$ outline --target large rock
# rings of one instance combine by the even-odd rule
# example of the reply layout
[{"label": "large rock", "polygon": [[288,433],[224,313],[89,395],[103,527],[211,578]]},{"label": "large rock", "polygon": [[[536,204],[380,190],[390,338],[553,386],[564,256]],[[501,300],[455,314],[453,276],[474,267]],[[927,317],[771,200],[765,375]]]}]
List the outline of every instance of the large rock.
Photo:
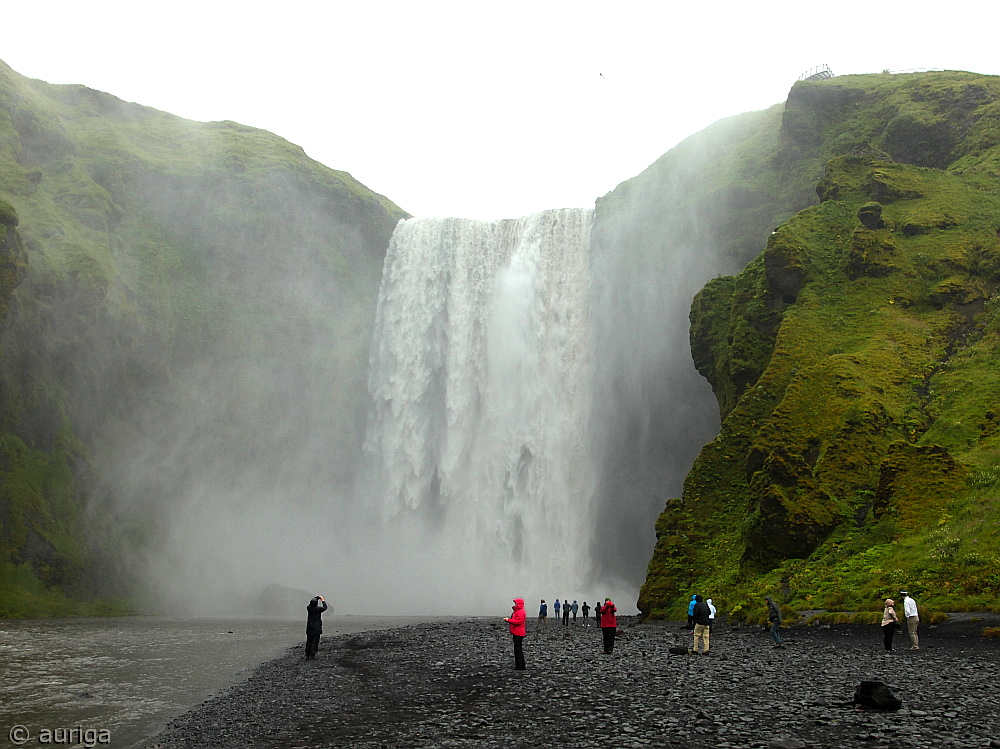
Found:
[{"label": "large rock", "polygon": [[901,701],[896,697],[882,681],[862,681],[856,689],[853,702],[859,705],[873,709],[894,711],[900,709]]}]

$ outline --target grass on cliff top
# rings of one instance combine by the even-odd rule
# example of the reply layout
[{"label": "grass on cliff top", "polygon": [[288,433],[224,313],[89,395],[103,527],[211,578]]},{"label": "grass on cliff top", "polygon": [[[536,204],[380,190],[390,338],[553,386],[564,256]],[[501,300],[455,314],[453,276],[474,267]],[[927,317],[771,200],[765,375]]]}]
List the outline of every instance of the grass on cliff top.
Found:
[{"label": "grass on cliff top", "polygon": [[49,141],[47,147],[55,153],[72,153],[87,161],[103,152],[112,156],[108,166],[127,170],[132,164],[144,163],[150,168],[166,173],[195,174],[207,163],[216,163],[220,169],[237,173],[249,170],[288,170],[315,184],[339,191],[347,191],[364,200],[379,202],[396,220],[408,215],[386,197],[375,193],[345,172],[324,166],[307,156],[301,147],[265,130],[230,121],[204,123],[188,120],[76,84],[55,85],[23,77],[0,62],[0,129],[4,124],[1,117],[16,104],[21,119],[29,121],[34,137],[42,137]]},{"label": "grass on cliff top", "polygon": [[[790,131],[806,133],[823,161],[851,152],[868,151],[891,152],[897,161],[967,172],[976,172],[994,177],[1000,176],[1000,106],[996,98],[1000,85],[1000,77],[960,71],[939,71],[909,74],[847,75],[816,82],[799,82],[793,88],[788,101],[792,114],[788,123]],[[961,136],[953,139],[947,135],[956,126]]]}]

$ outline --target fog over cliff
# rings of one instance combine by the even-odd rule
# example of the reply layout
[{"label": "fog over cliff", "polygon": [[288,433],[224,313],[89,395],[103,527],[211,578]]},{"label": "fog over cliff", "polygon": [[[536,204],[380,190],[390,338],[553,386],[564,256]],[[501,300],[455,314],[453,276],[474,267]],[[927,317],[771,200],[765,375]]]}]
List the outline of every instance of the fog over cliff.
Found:
[{"label": "fog over cliff", "polygon": [[[3,402],[27,451],[6,453],[27,465],[49,450],[61,478],[82,488],[78,500],[97,562],[97,594],[137,591],[144,611],[300,613],[300,596],[322,593],[343,613],[504,613],[511,597],[593,600],[610,595],[627,611],[635,600],[652,550],[654,521],[667,498],[677,495],[692,459],[717,430],[717,409],[709,388],[693,370],[687,339],[689,304],[706,279],[739,269],[764,244],[760,225],[741,246],[726,220],[734,196],[705,186],[736,142],[763,127],[758,119],[716,126],[689,139],[588,209],[557,209],[501,221],[414,218],[395,223],[402,212],[349,177],[311,161],[293,143],[236,123],[192,123],[88,89],[26,81],[7,69],[16,156],[4,176],[26,246],[27,272],[3,324]],[[55,498],[52,512],[15,552],[36,562],[66,554]],[[58,499],[74,489],[43,489]]]},{"label": "fog over cliff", "polygon": [[[609,595],[631,610],[653,546],[655,519],[667,498],[676,495],[693,458],[718,427],[717,408],[709,387],[693,370],[687,339],[689,301],[706,280],[746,262],[722,237],[725,228],[717,219],[727,200],[690,201],[693,181],[718,159],[732,135],[729,131],[701,136],[600,201],[597,210],[560,209],[512,220],[409,219],[397,225],[386,253],[367,357],[347,346],[339,317],[345,294],[309,252],[284,242],[282,255],[262,268],[239,260],[262,243],[242,236],[212,267],[224,276],[217,289],[243,286],[236,299],[251,299],[273,317],[263,328],[215,329],[174,362],[135,428],[105,453],[109,496],[126,499],[142,559],[132,563],[160,606],[179,611],[286,610],[297,594],[273,586],[326,595],[342,613],[502,613],[510,597],[592,600]],[[338,230],[315,216],[298,223],[297,233]]]}]

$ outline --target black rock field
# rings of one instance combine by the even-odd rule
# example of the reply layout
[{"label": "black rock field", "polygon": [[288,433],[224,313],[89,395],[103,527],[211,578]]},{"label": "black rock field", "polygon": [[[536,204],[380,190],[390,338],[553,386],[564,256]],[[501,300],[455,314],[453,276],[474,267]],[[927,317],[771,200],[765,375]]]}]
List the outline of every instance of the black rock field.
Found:
[{"label": "black rock field", "polygon": [[[766,631],[716,624],[709,655],[675,654],[669,650],[691,645],[691,634],[677,623],[622,621],[614,653],[603,655],[599,630],[581,622],[536,629],[531,621],[525,644],[527,670],[514,671],[511,638],[500,617],[438,622],[322,639],[317,659],[306,661],[301,646],[258,668],[249,679],[178,717],[148,747],[290,748],[343,747],[491,747],[550,746],[622,748],[667,747],[790,749],[1000,747],[1000,639],[981,637],[981,625],[921,627],[921,650],[911,652],[906,634],[897,635],[893,653],[884,652],[878,626],[797,627],[784,630],[785,647],[774,649]],[[857,703],[855,693],[863,681],[882,682],[900,703],[898,710],[879,710]]]}]

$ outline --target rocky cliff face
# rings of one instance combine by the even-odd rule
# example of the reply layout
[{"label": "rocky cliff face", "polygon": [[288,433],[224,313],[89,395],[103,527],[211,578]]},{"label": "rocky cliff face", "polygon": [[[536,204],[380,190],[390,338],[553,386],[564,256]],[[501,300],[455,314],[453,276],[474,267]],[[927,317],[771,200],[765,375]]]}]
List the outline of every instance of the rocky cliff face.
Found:
[{"label": "rocky cliff face", "polygon": [[206,468],[204,455],[239,466],[260,465],[275,438],[293,451],[321,428],[339,455],[315,467],[315,481],[349,482],[361,440],[367,354],[385,247],[395,223],[405,212],[349,177],[312,161],[300,148],[266,132],[228,122],[194,123],[79,86],[55,86],[23,78],[0,63],[0,487],[0,615],[73,609],[56,591],[82,598],[128,590],[121,561],[126,548],[165,531],[158,519],[172,491]]},{"label": "rocky cliff face", "polygon": [[777,593],[794,609],[874,609],[882,597],[907,586],[932,606],[990,608],[1000,592],[1000,529],[994,485],[1000,480],[996,419],[998,318],[995,297],[1000,272],[1000,80],[958,72],[848,77],[796,85],[788,97],[777,143],[765,168],[776,174],[805,174],[819,161],[817,205],[803,210],[773,230],[759,256],[738,275],[713,279],[695,298],[691,313],[691,347],[698,370],[713,384],[723,421],[719,436],[701,451],[678,499],[670,500],[657,525],[657,545],[640,598],[640,609],[653,615],[678,614],[693,591],[715,596],[727,611],[752,617],[764,593]]}]

